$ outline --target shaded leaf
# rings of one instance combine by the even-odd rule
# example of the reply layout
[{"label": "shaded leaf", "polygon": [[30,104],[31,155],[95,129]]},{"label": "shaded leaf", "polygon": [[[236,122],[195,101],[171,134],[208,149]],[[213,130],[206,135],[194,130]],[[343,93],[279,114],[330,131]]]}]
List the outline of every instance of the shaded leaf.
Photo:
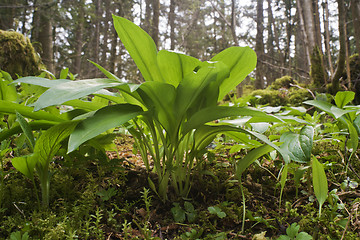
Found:
[{"label": "shaded leaf", "polygon": [[123,124],[127,122],[131,119],[144,112],[142,110],[139,106],[128,104],[119,104],[105,107],[96,111],[92,116],[80,122],[74,131],[71,135],[69,139],[68,152],[72,152],[83,143],[92,138],[110,129],[114,128]]}]

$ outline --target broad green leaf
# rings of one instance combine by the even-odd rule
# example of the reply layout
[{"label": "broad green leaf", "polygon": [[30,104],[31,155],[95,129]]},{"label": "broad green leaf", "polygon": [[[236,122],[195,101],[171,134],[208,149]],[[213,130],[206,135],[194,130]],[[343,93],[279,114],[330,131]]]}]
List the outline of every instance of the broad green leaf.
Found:
[{"label": "broad green leaf", "polygon": [[305,126],[301,129],[300,134],[298,134],[291,132],[287,132],[281,135],[280,141],[284,143],[281,145],[281,149],[289,154],[290,160],[298,162],[305,163],[310,161],[311,154],[313,143],[314,129],[310,126]]},{"label": "broad green leaf", "polygon": [[247,47],[230,47],[221,52],[212,58],[211,61],[221,61],[229,67],[230,71],[230,76],[222,82],[220,88],[220,92],[218,97],[218,101],[222,100],[226,94],[228,94],[232,90],[239,84],[240,84],[245,77],[252,71],[253,71],[256,65],[257,59],[256,54],[251,48]]},{"label": "broad green leaf", "polygon": [[348,120],[346,120],[346,121],[350,136],[349,142],[350,146],[351,149],[352,147],[352,152],[355,152],[357,150],[359,141],[359,136],[357,131],[353,123],[352,123]]},{"label": "broad green leaf", "polygon": [[59,79],[51,80],[46,78],[36,77],[22,77],[24,78],[20,78],[14,81],[13,83],[23,83],[35,85],[40,86],[47,88],[50,88],[66,82],[71,82],[71,80],[63,79]]},{"label": "broad green leaf", "polygon": [[174,104],[176,93],[175,87],[171,84],[159,82],[145,82],[139,87],[137,91],[141,97],[143,101],[145,106],[148,108],[149,112],[153,114],[164,128],[168,132],[175,132],[174,129],[175,120],[174,115]]},{"label": "broad green leaf", "polygon": [[328,193],[328,184],[326,176],[323,165],[318,161],[316,157],[312,156],[312,164],[313,184],[314,192],[317,199],[319,203],[319,214],[321,217],[321,209],[327,197]]},{"label": "broad green leaf", "polygon": [[202,94],[204,89],[212,82],[216,82],[225,78],[229,73],[229,69],[222,63],[213,63],[203,62],[201,67],[196,73],[194,72],[185,76],[185,77],[180,83],[177,88],[177,91],[175,103],[175,107],[178,118],[183,118],[186,112],[191,108],[199,104],[199,96],[204,96]]},{"label": "broad green leaf", "polygon": [[63,79],[67,79],[68,74],[69,72],[69,68],[66,68],[62,69],[60,73],[60,77],[58,78]]},{"label": "broad green leaf", "polygon": [[144,112],[142,110],[139,106],[128,104],[119,104],[105,107],[96,111],[94,115],[84,120],[78,124],[76,128],[71,135],[69,139],[68,152],[72,152],[83,143],[92,138],[110,129],[114,128],[123,124],[127,122],[131,119]]},{"label": "broad green leaf", "polygon": [[52,87],[45,91],[34,104],[34,111],[50,106],[59,105],[67,101],[77,99],[88,95],[96,92],[104,88],[119,86],[125,84],[115,80],[109,79],[86,79],[88,80],[71,81],[60,84]]},{"label": "broad green leaf", "polygon": [[259,147],[252,150],[248,153],[246,154],[244,158],[238,160],[236,164],[236,175],[238,179],[241,179],[241,176],[244,171],[254,162],[259,158],[264,155],[274,150],[274,149],[272,146],[268,145],[263,145]]},{"label": "broad green leaf", "polygon": [[357,110],[344,110],[337,107],[325,101],[319,100],[309,100],[304,102],[306,104],[314,106],[327,113],[337,119],[344,115],[345,114],[356,111]]},{"label": "broad green leaf", "polygon": [[16,157],[11,159],[12,164],[16,169],[27,177],[31,179],[33,179],[34,175],[34,170],[35,166],[38,161],[37,158],[34,158],[33,155],[28,155],[26,156]]},{"label": "broad green leaf", "polygon": [[8,85],[12,82],[5,79],[7,78],[5,78],[1,77],[1,75],[6,74],[4,71],[0,71],[0,97],[1,100],[6,100],[12,102],[17,102],[18,98],[17,92],[14,85]]},{"label": "broad green leaf", "polygon": [[113,20],[115,29],[122,42],[139,69],[143,76],[146,81],[155,81],[164,82],[157,63],[157,49],[155,44],[151,37],[143,30],[135,24],[128,20],[124,18],[113,15]]},{"label": "broad green leaf", "polygon": [[186,75],[193,72],[194,70],[201,62],[197,59],[187,55],[169,51],[163,50],[158,52],[157,59],[158,64],[162,75],[165,82],[171,84],[177,88],[178,85]]},{"label": "broad green leaf", "polygon": [[29,124],[20,113],[16,112],[16,116],[22,130],[28,140],[29,141],[31,150],[33,151],[35,144],[35,139],[33,135],[32,130]]},{"label": "broad green leaf", "polygon": [[64,119],[56,116],[56,115],[43,111],[34,112],[32,107],[30,107],[14,103],[4,100],[0,100],[0,113],[11,114],[16,114],[16,112],[19,112],[22,116],[33,119],[39,120],[43,120],[59,122],[65,121]]},{"label": "broad green leaf", "polygon": [[226,132],[225,135],[230,137],[232,139],[237,142],[239,142],[245,145],[246,145],[246,147],[251,149],[252,148],[256,148],[261,146],[262,144],[259,142],[253,139],[251,139],[251,135],[243,132],[236,132],[232,131],[234,132]]},{"label": "broad green leaf", "polygon": [[288,157],[287,153],[278,147],[276,143],[271,142],[267,137],[259,133],[236,127],[228,125],[203,125],[196,130],[194,136],[195,145],[195,149],[199,149],[200,150],[204,148],[209,145],[216,135],[220,133],[235,132],[239,132],[251,135],[255,137],[268,145],[269,145],[279,152],[283,157],[285,160],[289,158]]},{"label": "broad green leaf", "polygon": [[355,92],[349,91],[340,91],[342,92],[337,92],[337,94],[335,96],[335,102],[338,108],[342,108],[353,100],[355,96]]},{"label": "broad green leaf", "polygon": [[170,209],[172,210],[171,211],[173,215],[175,222],[182,223],[185,221],[186,217],[185,212],[180,206],[180,204],[175,202],[174,204],[173,202],[174,207]]},{"label": "broad green leaf", "polygon": [[287,235],[292,239],[296,239],[295,238],[297,239],[297,236],[299,232],[300,228],[300,226],[296,223],[292,223],[291,226],[289,226],[286,230]]},{"label": "broad green leaf", "polygon": [[194,114],[184,125],[183,134],[185,134],[192,129],[195,129],[200,126],[208,122],[228,117],[241,116],[255,116],[261,118],[263,122],[279,122],[280,120],[276,117],[266,114],[263,112],[252,108],[246,107],[240,107],[218,106],[213,106],[206,108],[202,109]]},{"label": "broad green leaf", "polygon": [[36,155],[32,156],[37,158],[43,169],[47,171],[47,167],[50,162],[60,148],[61,146],[61,142],[68,137],[78,123],[77,121],[67,121],[69,122],[64,122],[54,126],[50,128],[41,135],[36,142],[34,150]]},{"label": "broad green leaf", "polygon": [[222,211],[219,207],[215,206],[210,206],[212,207],[208,207],[208,211],[212,214],[214,214],[218,216],[219,218],[223,218],[226,217],[226,213]]}]

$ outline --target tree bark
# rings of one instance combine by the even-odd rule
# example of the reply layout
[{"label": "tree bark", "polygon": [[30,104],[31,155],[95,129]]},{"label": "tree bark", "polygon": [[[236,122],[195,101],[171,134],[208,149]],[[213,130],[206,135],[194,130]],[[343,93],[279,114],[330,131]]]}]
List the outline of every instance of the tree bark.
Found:
[{"label": "tree bark", "polygon": [[84,8],[85,0],[81,0],[78,5],[78,21],[77,19],[78,25],[75,35],[76,40],[75,45],[75,52],[73,68],[72,72],[80,75],[81,77],[81,72],[82,52],[83,41],[84,23]]},{"label": "tree bark", "polygon": [[345,28],[346,24],[345,15],[345,11],[344,0],[337,0],[338,6],[339,20],[339,36],[340,48],[338,58],[338,63],[335,74],[332,80],[332,94],[336,94],[339,90],[340,86],[340,79],[344,71],[345,66],[346,50],[346,43]]},{"label": "tree bark", "polygon": [[236,33],[236,0],[232,0],[231,9],[231,32],[233,37],[234,43],[237,47],[239,45]]},{"label": "tree bark", "polygon": [[170,3],[169,21],[170,29],[170,49],[174,50],[175,48],[175,12],[176,2],[175,0],[171,0]]},{"label": "tree bark", "polygon": [[328,0],[325,0],[324,3],[324,20],[325,38],[325,44],[327,56],[327,59],[330,72],[330,75],[333,76],[334,72],[334,70],[331,57],[330,46],[330,40],[329,21],[329,13],[328,4]]},{"label": "tree bark", "polygon": [[160,1],[158,0],[153,0],[153,21],[151,35],[157,47],[159,44],[159,24],[160,6]]},{"label": "tree bark", "polygon": [[257,61],[256,71],[255,86],[256,89],[263,89],[264,87],[264,83],[263,64],[262,62],[264,54],[264,50],[263,33],[264,29],[263,24],[264,20],[263,13],[263,0],[257,0],[257,14],[256,21],[257,27],[256,42],[255,51],[257,55],[258,60]]},{"label": "tree bark", "polygon": [[[15,8],[0,8],[0,29],[3,30],[9,30],[14,28],[15,10]],[[9,6],[9,5],[13,5],[17,2],[13,0],[2,0],[2,5]]]},{"label": "tree bark", "polygon": [[[33,29],[31,38],[33,42],[38,42],[40,46],[38,50],[43,62],[46,66],[49,71],[55,74],[54,62],[53,41],[53,34],[52,15],[52,11],[51,6],[43,7],[40,6],[37,11],[34,12],[33,17]],[[46,0],[43,0],[41,1],[36,1],[35,3],[40,5],[44,5],[50,1]]]},{"label": "tree bark", "polygon": [[360,54],[360,1],[356,0],[351,0],[351,7],[350,7],[352,15],[353,25],[355,34],[354,37],[355,37],[357,53]]},{"label": "tree bark", "polygon": [[110,0],[102,0],[104,1],[105,11],[105,15],[102,32],[103,36],[103,43],[100,45],[102,46],[101,53],[102,51],[101,56],[102,56],[101,61],[102,66],[107,69],[108,67],[107,54],[109,51],[108,44],[110,28],[109,30],[109,23],[113,20],[111,19],[110,4]]}]

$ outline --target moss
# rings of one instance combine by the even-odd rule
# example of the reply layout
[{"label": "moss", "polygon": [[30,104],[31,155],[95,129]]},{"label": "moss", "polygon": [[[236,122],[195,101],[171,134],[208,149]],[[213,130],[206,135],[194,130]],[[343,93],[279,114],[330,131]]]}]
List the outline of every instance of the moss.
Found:
[{"label": "moss", "polygon": [[310,74],[312,81],[313,86],[316,88],[320,88],[324,86],[327,78],[325,74],[323,59],[323,56],[319,48],[317,47],[315,47],[311,55],[311,61]]},{"label": "moss", "polygon": [[298,85],[297,81],[295,80],[290,76],[283,76],[283,77],[276,79],[269,87],[270,89],[275,90],[279,90],[280,88],[284,88],[289,89],[293,86],[291,85]]},{"label": "moss", "polygon": [[0,30],[0,69],[10,73],[13,78],[16,78],[16,75],[22,76],[37,75],[41,74],[41,69],[45,69],[44,65],[43,65],[39,56],[34,49],[29,39],[23,35],[19,33],[11,31],[4,31]]},{"label": "moss", "polygon": [[298,106],[302,105],[302,102],[308,100],[312,99],[312,96],[310,92],[306,89],[299,89],[295,90],[295,89],[289,93],[288,98],[289,102],[288,103],[292,106]]},{"label": "moss", "polygon": [[259,97],[257,103],[261,105],[265,105],[267,104],[271,106],[281,106],[286,105],[288,101],[287,96],[287,94],[282,90],[277,90],[266,89],[262,90],[256,90],[252,92],[252,95],[256,97]]},{"label": "moss", "polygon": [[283,106],[290,105],[297,106],[301,105],[303,101],[307,100],[312,98],[311,94],[305,89],[300,89],[292,85],[298,85],[298,82],[289,76],[283,76],[283,77],[276,79],[270,86],[263,90],[258,90],[252,91],[251,95],[255,97],[259,97],[255,103],[262,105],[279,106]]}]

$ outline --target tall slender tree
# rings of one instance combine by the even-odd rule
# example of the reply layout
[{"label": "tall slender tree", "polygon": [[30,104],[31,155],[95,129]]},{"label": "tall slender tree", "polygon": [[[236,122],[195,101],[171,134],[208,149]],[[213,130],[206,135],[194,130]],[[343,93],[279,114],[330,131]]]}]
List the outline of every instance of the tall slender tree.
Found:
[{"label": "tall slender tree", "polygon": [[346,25],[344,0],[337,0],[338,6],[338,15],[339,21],[338,19],[339,27],[338,25],[339,32],[339,36],[340,48],[338,58],[336,71],[334,76],[332,80],[332,90],[333,94],[334,94],[339,91],[340,87],[340,79],[344,71],[345,67],[346,49],[345,51],[346,45],[345,27]]},{"label": "tall slender tree", "polygon": [[256,69],[255,86],[256,89],[260,89],[264,88],[264,74],[263,70],[264,68],[263,64],[264,48],[264,44],[263,40],[264,38],[263,34],[264,30],[263,21],[264,23],[263,8],[263,0],[257,0],[257,8],[256,21],[257,29],[256,40],[255,51],[258,57]]}]

